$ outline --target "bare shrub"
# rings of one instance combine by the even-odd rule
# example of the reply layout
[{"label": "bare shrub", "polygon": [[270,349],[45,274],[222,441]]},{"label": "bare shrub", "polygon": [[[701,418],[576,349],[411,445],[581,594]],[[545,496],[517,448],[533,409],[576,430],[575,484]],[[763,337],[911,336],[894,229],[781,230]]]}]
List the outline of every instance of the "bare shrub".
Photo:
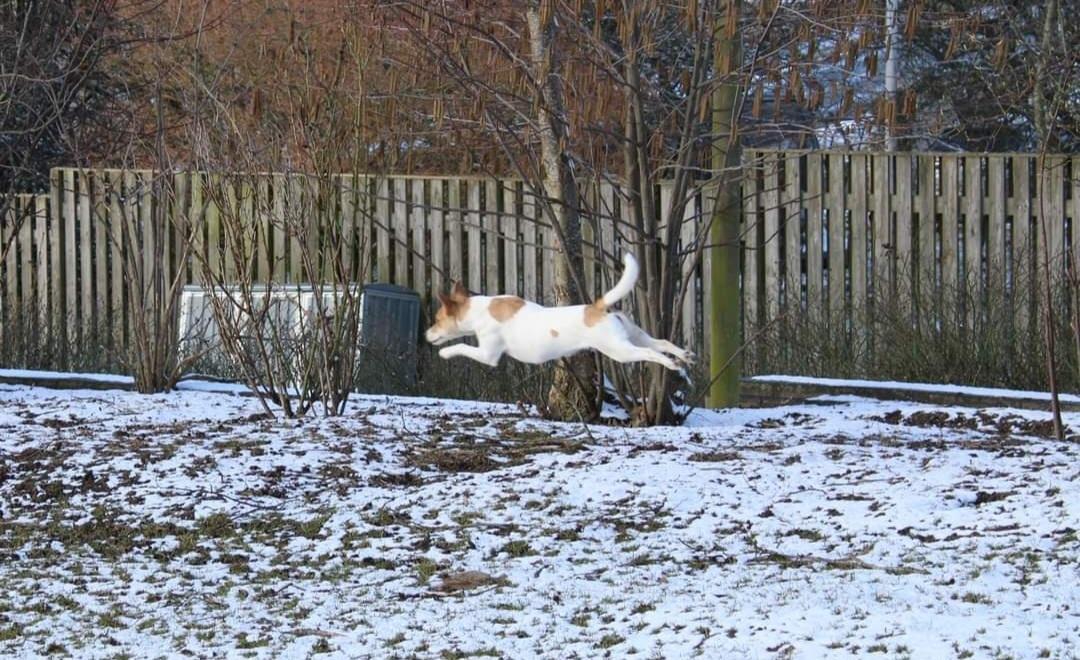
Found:
[{"label": "bare shrub", "polygon": [[[1038,390],[1045,389],[1047,381],[1044,315],[1038,313],[1030,292],[1036,291],[1035,273],[1028,268],[1016,268],[1006,290],[988,288],[980,300],[974,281],[956,288],[912,293],[908,291],[884,292],[870,305],[827,314],[822,310],[796,310],[773,321],[746,353],[746,369],[749,374],[777,373],[814,376],[945,383]],[[1080,350],[1060,350],[1058,356],[1062,390],[1080,391]],[[1062,278],[1052,286],[1055,309],[1069,309],[1069,298],[1076,295],[1074,286]],[[1071,332],[1069,316],[1058,314],[1054,331],[1064,349]],[[909,281],[902,271],[897,279]]]},{"label": "bare shrub", "polygon": [[[215,255],[211,249],[196,250],[202,286],[208,292],[217,340],[242,380],[267,404],[271,403],[289,417],[304,415],[317,402],[328,415],[342,412],[353,385],[359,341],[361,290],[356,281],[360,263],[345,261],[342,246],[355,244],[343,236],[354,227],[339,203],[343,195],[352,195],[352,178],[328,174],[296,174],[275,176],[216,174],[205,177],[202,190],[209,200],[208,214],[216,220],[208,225],[220,229],[225,250]],[[363,245],[356,245],[358,254],[364,254]]]},{"label": "bare shrub", "polygon": [[[343,30],[336,43],[290,48],[278,54],[277,69],[261,62],[201,61],[197,51],[187,69],[189,84],[182,81],[173,93],[191,120],[188,135],[197,169],[197,193],[206,203],[203,237],[196,236],[193,254],[198,278],[209,299],[222,349],[268,411],[277,410],[289,417],[304,415],[318,403],[325,414],[340,414],[354,385],[359,339],[360,285],[370,270],[364,261],[373,220],[375,182],[367,165],[372,137],[367,131],[368,96],[355,87],[369,64],[365,43],[357,31]],[[222,99],[217,90],[254,89],[275,101],[274,112],[243,108]],[[296,43],[306,43],[304,34],[296,34]]]}]

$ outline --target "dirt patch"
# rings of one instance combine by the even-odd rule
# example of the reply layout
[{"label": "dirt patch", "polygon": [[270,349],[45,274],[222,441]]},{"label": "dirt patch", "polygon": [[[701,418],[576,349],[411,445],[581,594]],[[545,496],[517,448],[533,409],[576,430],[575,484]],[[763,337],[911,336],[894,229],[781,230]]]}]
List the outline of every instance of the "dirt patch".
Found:
[{"label": "dirt patch", "polygon": [[506,578],[495,577],[481,571],[471,570],[452,573],[442,576],[441,582],[433,589],[438,592],[449,593],[466,591],[492,585],[507,584]]},{"label": "dirt patch", "polygon": [[548,432],[528,428],[520,429],[512,422],[497,422],[494,429],[489,428],[489,420],[482,419],[459,421],[448,419],[435,429],[431,429],[426,435],[430,440],[409,452],[405,459],[406,465],[423,469],[434,469],[445,472],[463,472],[480,473],[527,463],[532,455],[544,453],[572,454],[584,449],[584,444],[579,441],[553,436]]},{"label": "dirt patch", "polygon": [[[972,415],[961,413],[951,414],[943,410],[917,411],[906,416],[898,409],[870,419],[892,425],[925,428],[940,428],[978,431],[1002,436],[1023,435],[1052,439],[1054,435],[1054,428],[1052,420],[1031,420],[1015,415],[997,415],[983,411],[978,411]],[[1066,427],[1065,434],[1069,435],[1073,432]]]},{"label": "dirt patch", "polygon": [[688,460],[692,462],[721,462],[741,460],[742,458],[738,452],[730,451],[714,451],[710,452],[699,452],[689,455]]},{"label": "dirt patch", "polygon": [[399,473],[385,472],[380,474],[375,475],[369,479],[369,485],[376,487],[400,487],[407,488],[418,487],[423,484],[423,479],[417,474],[410,472]]},{"label": "dirt patch", "polygon": [[1016,494],[1012,492],[994,492],[978,491],[974,502],[975,506],[979,506],[986,504],[1005,500],[1010,496]]},{"label": "dirt patch", "polygon": [[420,451],[406,458],[406,464],[423,469],[435,469],[440,471],[457,473],[464,472],[477,473],[488,472],[504,465],[493,460],[483,449],[437,449],[433,448]]}]

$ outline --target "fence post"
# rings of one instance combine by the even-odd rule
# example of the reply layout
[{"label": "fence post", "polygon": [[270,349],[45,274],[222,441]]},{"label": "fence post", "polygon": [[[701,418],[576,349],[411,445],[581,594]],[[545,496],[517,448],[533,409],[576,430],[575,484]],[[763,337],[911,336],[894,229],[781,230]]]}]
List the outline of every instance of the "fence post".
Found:
[{"label": "fence post", "polygon": [[538,247],[542,237],[536,223],[536,213],[537,207],[533,193],[526,184],[520,183],[519,188],[522,199],[522,220],[521,227],[523,247],[522,251],[524,294],[527,299],[537,301],[541,300],[541,292],[538,285],[537,270],[537,262],[540,251]]},{"label": "fence post", "polygon": [[779,316],[780,278],[780,248],[784,240],[780,232],[780,216],[781,206],[780,197],[779,158],[780,154],[771,151],[762,153],[764,173],[764,237],[761,247],[761,258],[764,262],[764,322],[769,323]]},{"label": "fence post", "polygon": [[49,281],[49,244],[50,194],[35,195],[34,239],[36,250],[36,258],[37,273],[35,278],[37,313],[39,328],[42,332],[47,332],[49,328],[40,328],[49,322],[50,297]]},{"label": "fence post", "polygon": [[435,179],[431,181],[429,193],[429,209],[431,257],[432,266],[431,281],[431,287],[433,294],[444,291],[448,283],[445,279],[446,271],[446,263],[444,257],[445,222],[444,183],[442,179]]},{"label": "fence post", "polygon": [[484,286],[488,295],[498,295],[502,292],[499,269],[500,240],[499,203],[498,198],[499,182],[495,179],[488,179],[484,184],[484,199],[482,221],[485,258],[484,263]]},{"label": "fence post", "polygon": [[427,219],[429,214],[427,202],[425,195],[425,180],[421,178],[409,179],[410,189],[411,253],[413,289],[421,296],[421,300],[426,302],[432,300],[432,291],[427,278],[428,265],[425,256],[430,256],[427,246]]},{"label": "fence post", "polygon": [[[52,336],[59,335],[67,326],[62,320],[65,313],[63,303],[64,285],[62,265],[63,261],[62,238],[64,233],[62,225],[63,175],[62,170],[53,168],[50,172],[50,187],[49,196],[50,202],[48,223],[49,229],[49,318],[48,332]],[[62,364],[66,363],[67,342],[59,342],[58,350]]]},{"label": "fence post", "polygon": [[868,305],[868,290],[867,275],[869,258],[867,244],[868,196],[870,155],[863,153],[851,154],[850,238],[850,287],[851,293],[849,305],[854,315],[850,317],[854,326],[854,319],[865,318],[864,313]]},{"label": "fence post", "polygon": [[978,317],[978,310],[984,297],[982,271],[982,243],[983,239],[982,224],[983,211],[982,156],[969,156],[963,159],[964,215],[964,257],[960,282],[965,306],[965,323],[968,330],[974,329]]}]

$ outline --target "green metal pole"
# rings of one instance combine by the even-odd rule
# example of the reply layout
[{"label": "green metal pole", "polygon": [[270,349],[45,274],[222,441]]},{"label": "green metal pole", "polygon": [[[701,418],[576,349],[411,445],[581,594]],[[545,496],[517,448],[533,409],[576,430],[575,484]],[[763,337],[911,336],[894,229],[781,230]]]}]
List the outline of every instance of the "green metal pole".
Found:
[{"label": "green metal pole", "polygon": [[719,80],[713,92],[713,145],[712,152],[714,176],[718,186],[710,236],[712,269],[711,280],[710,321],[713,325],[710,342],[710,388],[707,401],[710,407],[729,407],[739,405],[741,360],[738,356],[742,338],[740,310],[740,237],[741,191],[740,153],[736,115],[739,105],[740,36],[737,28],[741,1],[732,3],[721,2],[718,10],[714,48],[714,74]]}]

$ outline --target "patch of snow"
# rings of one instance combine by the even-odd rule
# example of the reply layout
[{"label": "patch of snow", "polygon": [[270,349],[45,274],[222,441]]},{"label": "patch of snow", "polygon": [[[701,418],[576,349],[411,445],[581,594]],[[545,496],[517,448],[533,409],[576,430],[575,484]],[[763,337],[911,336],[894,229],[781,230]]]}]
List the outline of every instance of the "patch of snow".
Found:
[{"label": "patch of snow", "polygon": [[[878,381],[854,379],[839,379],[781,375],[754,375],[753,380],[765,382],[818,385],[826,386],[888,389],[902,391],[943,393],[969,395],[975,397],[1013,398],[1049,401],[1052,396],[1047,392],[981,387],[960,385],[916,383],[893,381]],[[1065,393],[1060,393],[1060,401],[1072,403],[1080,403],[1080,395]]]},{"label": "patch of snow", "polygon": [[[305,658],[319,651],[336,658],[492,653],[507,657],[839,657],[1070,657],[1080,643],[1080,597],[1074,577],[1080,549],[1080,445],[1041,437],[1033,430],[1048,414],[1029,411],[996,412],[849,397],[826,398],[812,404],[748,410],[694,410],[686,427],[640,429],[545,422],[509,405],[389,396],[355,396],[342,417],[273,420],[251,398],[188,390],[160,395],[16,386],[0,388],[0,574],[0,656],[33,657],[61,649],[74,656]],[[491,581],[453,594],[438,590],[448,576],[478,570]],[[1080,414],[1066,413],[1065,424],[1080,429]],[[1002,431],[1002,419],[1029,425]]]}]

